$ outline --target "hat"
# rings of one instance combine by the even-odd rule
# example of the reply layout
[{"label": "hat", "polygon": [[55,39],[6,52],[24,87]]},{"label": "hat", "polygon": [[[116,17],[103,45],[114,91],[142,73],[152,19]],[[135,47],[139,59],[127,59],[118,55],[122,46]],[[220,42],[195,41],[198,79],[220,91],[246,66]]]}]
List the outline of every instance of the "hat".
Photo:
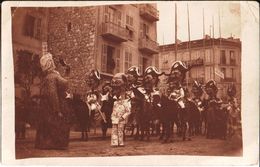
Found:
[{"label": "hat", "polygon": [[193,93],[197,93],[197,92],[201,94],[202,96],[203,91],[201,83],[200,85],[195,79],[192,86],[192,91]]},{"label": "hat", "polygon": [[140,68],[136,66],[131,66],[127,71],[126,73],[129,74],[131,74],[135,76],[136,77],[140,77],[141,76],[140,72]]},{"label": "hat", "polygon": [[154,66],[151,66],[147,67],[144,73],[144,76],[148,75],[152,75],[154,77],[158,77],[164,74],[162,73],[160,73],[158,69]]},{"label": "hat", "polygon": [[55,69],[56,68],[53,58],[52,54],[48,53],[47,53],[43,55],[40,60],[40,63],[42,71],[50,71]]},{"label": "hat", "polygon": [[211,80],[207,82],[205,86],[206,90],[207,88],[211,88],[215,90],[216,92],[218,89],[216,83],[214,80]]},{"label": "hat", "polygon": [[231,97],[236,95],[236,88],[234,84],[233,83],[229,85],[227,91],[228,96],[230,96]]},{"label": "hat", "polygon": [[89,78],[93,78],[97,80],[101,80],[100,73],[96,68],[95,70],[91,70],[90,74],[88,76]]},{"label": "hat", "polygon": [[173,70],[179,70],[182,74],[183,72],[183,74],[187,72],[188,70],[187,66],[181,61],[176,61],[172,64],[171,69],[171,74]]},{"label": "hat", "polygon": [[126,86],[127,84],[127,78],[125,74],[123,73],[118,73],[114,75],[111,81],[111,86],[115,87]]}]

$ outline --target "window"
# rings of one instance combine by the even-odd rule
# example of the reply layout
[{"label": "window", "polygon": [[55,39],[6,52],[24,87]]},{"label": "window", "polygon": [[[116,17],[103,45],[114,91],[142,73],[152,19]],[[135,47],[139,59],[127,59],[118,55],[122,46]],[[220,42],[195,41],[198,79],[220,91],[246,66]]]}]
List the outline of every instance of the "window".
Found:
[{"label": "window", "polygon": [[140,38],[149,38],[149,27],[146,23],[142,23],[141,21],[140,26]]},{"label": "window", "polygon": [[231,68],[231,72],[232,78],[233,79],[235,80],[236,76],[235,75],[235,69],[233,68]]},{"label": "window", "polygon": [[143,56],[141,54],[139,57],[139,64],[140,72],[142,75],[143,71]]},{"label": "window", "polygon": [[24,24],[24,35],[27,36],[37,39],[41,40],[41,19],[39,18],[34,17],[30,15],[26,15],[25,21]]},{"label": "window", "polygon": [[48,49],[47,46],[47,42],[42,42],[42,53],[43,55],[47,53]]},{"label": "window", "polygon": [[225,65],[226,63],[226,57],[225,50],[221,50],[220,53],[220,63]]},{"label": "window", "polygon": [[111,22],[120,26],[122,26],[122,13],[118,10],[116,10],[116,9],[109,6],[105,6],[104,9],[104,22],[106,23]]},{"label": "window", "polygon": [[133,26],[133,17],[132,17],[128,15],[126,15],[126,25]]},{"label": "window", "polygon": [[71,23],[70,21],[67,25],[67,32],[70,32],[71,30]]},{"label": "window", "polygon": [[25,35],[30,37],[34,37],[34,26],[36,21],[34,20],[36,20],[35,17],[28,15],[27,15],[25,19],[24,36]]},{"label": "window", "polygon": [[116,52],[116,65],[115,69],[116,73],[119,73],[120,71],[120,59],[121,61],[120,56],[120,49],[117,49]]},{"label": "window", "polygon": [[205,62],[208,63],[212,63],[212,57],[213,59],[211,52],[211,50],[209,49],[207,49],[205,55]]},{"label": "window", "polygon": [[226,78],[226,68],[221,68],[222,73],[224,74],[224,78]]},{"label": "window", "polygon": [[[120,59],[120,51],[115,51],[117,50],[113,47],[105,44],[102,45],[101,63],[101,71],[107,73],[113,74],[114,72],[114,70],[117,70],[121,67],[119,66],[115,66],[118,64],[116,64],[119,56]],[[117,56],[116,54],[117,52]]]},{"label": "window", "polygon": [[155,68],[156,66],[159,70],[159,55],[154,55],[155,57],[154,56],[155,62]]},{"label": "window", "polygon": [[236,64],[234,51],[230,51],[230,65],[235,65]]},{"label": "window", "polygon": [[101,71],[103,72],[107,72],[107,45],[102,45],[101,61]]},{"label": "window", "polygon": [[133,56],[132,51],[130,48],[126,48],[125,51],[125,71],[127,71],[132,65],[132,54]]}]

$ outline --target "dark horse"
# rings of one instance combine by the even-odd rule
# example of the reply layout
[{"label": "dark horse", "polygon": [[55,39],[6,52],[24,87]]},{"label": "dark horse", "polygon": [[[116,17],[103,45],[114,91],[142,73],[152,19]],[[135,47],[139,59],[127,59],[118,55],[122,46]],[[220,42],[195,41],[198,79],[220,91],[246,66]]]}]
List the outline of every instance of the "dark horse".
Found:
[{"label": "dark horse", "polygon": [[133,116],[136,122],[136,130],[135,139],[145,140],[144,139],[145,135],[146,136],[148,141],[150,138],[150,123],[152,115],[152,103],[146,99],[144,94],[139,91],[138,89],[134,89],[133,91],[135,95],[135,99],[134,97],[131,102],[133,107],[132,106]]},{"label": "dark horse", "polygon": [[81,133],[81,139],[87,141],[88,139],[88,132],[87,132],[89,124],[90,119],[89,114],[89,109],[86,103],[81,99],[79,94],[74,94],[72,99],[67,99],[67,101],[72,112],[72,116],[74,119],[73,118],[71,122],[72,124],[76,124],[79,126]]},{"label": "dark horse", "polygon": [[168,142],[173,136],[174,132],[173,128],[175,123],[178,128],[180,127],[179,114],[179,110],[180,110],[177,102],[173,100],[170,100],[167,96],[163,95],[161,99],[162,108],[161,110],[160,119],[162,123],[163,127],[163,130],[160,137],[160,140],[163,140],[164,143]]}]

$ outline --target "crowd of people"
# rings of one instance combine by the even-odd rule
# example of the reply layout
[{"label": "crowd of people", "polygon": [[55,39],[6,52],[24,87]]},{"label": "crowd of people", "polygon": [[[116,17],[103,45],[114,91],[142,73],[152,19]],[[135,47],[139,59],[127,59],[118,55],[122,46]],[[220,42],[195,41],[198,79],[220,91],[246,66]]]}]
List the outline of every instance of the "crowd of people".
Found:
[{"label": "crowd of people", "polygon": [[[227,94],[229,98],[228,102],[224,102],[217,96],[218,88],[215,80],[210,80],[204,85],[196,81],[193,84],[190,93],[187,87],[184,87],[184,79],[186,74],[192,67],[187,65],[180,61],[174,62],[170,69],[169,73],[160,72],[156,67],[152,66],[147,67],[142,76],[139,67],[135,66],[130,67],[126,73],[116,73],[111,80],[104,83],[101,90],[98,89],[102,79],[98,70],[93,68],[85,80],[89,88],[85,100],[78,94],[73,94],[68,91],[68,81],[61,76],[56,70],[52,55],[49,53],[42,56],[40,60],[41,67],[44,74],[44,78],[42,82],[40,97],[40,121],[38,121],[35,147],[41,149],[68,149],[70,128],[71,123],[70,118],[72,110],[78,121],[82,134],[82,140],[88,140],[88,128],[99,121],[100,119],[103,139],[107,136],[107,129],[111,128],[111,147],[125,146],[124,145],[126,131],[131,131],[131,135],[137,140],[150,140],[151,135],[156,134],[162,143],[172,142],[174,138],[174,127],[177,127],[177,134],[184,140],[192,140],[192,136],[204,133],[207,138],[215,138],[226,139],[227,135],[232,136],[241,122],[239,105],[236,98],[236,87],[232,84],[228,87]],[[163,75],[167,77],[167,86],[165,90],[160,89],[158,85],[160,81],[159,77]],[[206,100],[201,98],[205,92],[207,96]]]}]

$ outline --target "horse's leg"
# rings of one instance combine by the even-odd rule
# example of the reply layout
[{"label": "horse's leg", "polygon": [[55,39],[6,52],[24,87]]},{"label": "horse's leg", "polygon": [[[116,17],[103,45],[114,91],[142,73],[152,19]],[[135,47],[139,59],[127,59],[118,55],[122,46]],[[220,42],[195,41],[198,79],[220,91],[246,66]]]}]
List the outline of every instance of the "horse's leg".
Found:
[{"label": "horse's leg", "polygon": [[81,131],[81,140],[84,140],[85,139],[85,135],[83,129]]},{"label": "horse's leg", "polygon": [[[150,139],[150,126],[148,126],[152,124],[149,122],[147,128],[146,133],[147,141],[151,140]],[[153,130],[152,129],[152,131],[153,131]]]},{"label": "horse's leg", "polygon": [[138,140],[139,136],[139,130],[140,132],[139,124],[136,124],[136,129],[135,138],[133,139]]},{"label": "horse's leg", "polygon": [[108,129],[107,125],[108,124],[102,121],[101,123],[102,133],[102,138],[105,139],[106,137],[107,127]]}]

